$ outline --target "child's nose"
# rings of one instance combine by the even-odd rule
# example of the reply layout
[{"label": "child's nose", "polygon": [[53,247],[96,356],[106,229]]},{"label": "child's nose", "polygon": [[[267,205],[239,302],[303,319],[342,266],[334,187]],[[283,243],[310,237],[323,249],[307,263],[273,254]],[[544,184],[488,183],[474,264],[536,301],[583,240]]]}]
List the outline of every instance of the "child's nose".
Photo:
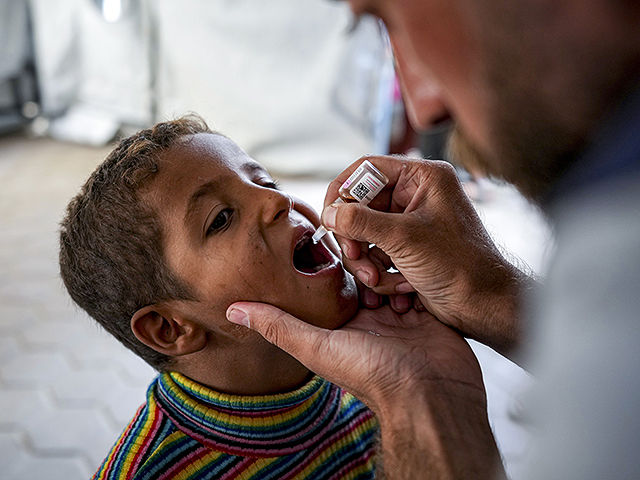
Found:
[{"label": "child's nose", "polygon": [[289,214],[293,207],[293,203],[291,197],[285,193],[277,190],[266,189],[265,193],[258,200],[262,205],[261,213],[263,222],[269,224],[281,218],[286,218]]}]

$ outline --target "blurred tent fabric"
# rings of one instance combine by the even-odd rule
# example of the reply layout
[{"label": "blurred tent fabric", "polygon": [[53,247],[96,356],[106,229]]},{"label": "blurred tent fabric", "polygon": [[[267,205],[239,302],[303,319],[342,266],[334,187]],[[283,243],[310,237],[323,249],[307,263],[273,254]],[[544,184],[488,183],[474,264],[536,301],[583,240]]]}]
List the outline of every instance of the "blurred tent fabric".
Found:
[{"label": "blurred tent fabric", "polygon": [[43,113],[52,118],[51,135],[64,140],[100,145],[111,140],[120,126],[124,124],[140,127],[152,123],[151,108],[151,75],[149,61],[149,36],[148,15],[144,14],[145,3],[136,1],[128,4],[127,12],[116,22],[107,22],[94,0],[30,0],[34,31],[36,59]]},{"label": "blurred tent fabric", "polygon": [[[34,30],[36,59],[43,113],[52,118],[50,132],[55,138],[99,145],[108,142],[122,126],[138,128],[191,111],[204,116],[212,128],[232,137],[251,155],[276,172],[291,174],[335,174],[364,153],[386,153],[389,138],[394,74],[389,48],[377,22],[366,17],[350,35],[347,31],[352,20],[347,4],[322,0],[189,0],[29,0]],[[107,1],[118,7],[118,18],[104,18]]]},{"label": "blurred tent fabric", "polygon": [[[37,92],[33,63],[33,53],[31,33],[29,21],[27,0],[0,0],[0,132],[9,131],[26,123],[30,117],[38,113],[32,109],[36,108]],[[25,111],[24,106],[33,101],[31,111]]]}]

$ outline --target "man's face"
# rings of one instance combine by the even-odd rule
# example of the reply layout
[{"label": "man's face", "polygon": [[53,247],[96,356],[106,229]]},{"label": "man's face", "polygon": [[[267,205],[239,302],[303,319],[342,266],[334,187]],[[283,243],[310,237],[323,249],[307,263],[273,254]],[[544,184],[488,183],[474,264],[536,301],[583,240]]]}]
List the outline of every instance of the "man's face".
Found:
[{"label": "man's face", "polygon": [[337,328],[351,318],[357,307],[357,292],[353,279],[342,267],[337,251],[327,247],[329,238],[315,245],[309,240],[320,221],[313,209],[278,190],[267,171],[231,141],[221,136],[212,134],[199,134],[182,139],[163,155],[159,171],[142,198],[159,214],[164,236],[164,249],[169,268],[195,289],[197,301],[187,307],[188,315],[214,329],[226,325],[225,312],[229,305],[237,301],[258,301],[272,304],[308,322],[327,328]]},{"label": "man's face", "polygon": [[418,128],[428,128],[434,117],[434,94],[455,119],[454,151],[464,152],[461,163],[471,163],[475,171],[479,167],[487,174],[503,178],[514,184],[530,198],[537,199],[574,158],[601,107],[596,97],[585,91],[584,80],[594,62],[581,60],[577,55],[571,28],[564,20],[571,19],[571,12],[564,14],[550,2],[497,0],[349,0],[354,13],[371,13],[384,20],[393,46],[397,70],[412,123]]},{"label": "man's face", "polygon": [[443,109],[448,109],[458,123],[475,139],[484,139],[486,130],[482,87],[477,78],[479,74],[477,42],[470,27],[469,9],[462,8],[461,0],[349,0],[355,14],[370,13],[382,19],[386,26],[393,49],[396,69],[412,124],[419,130],[428,129],[435,119],[441,118]]}]

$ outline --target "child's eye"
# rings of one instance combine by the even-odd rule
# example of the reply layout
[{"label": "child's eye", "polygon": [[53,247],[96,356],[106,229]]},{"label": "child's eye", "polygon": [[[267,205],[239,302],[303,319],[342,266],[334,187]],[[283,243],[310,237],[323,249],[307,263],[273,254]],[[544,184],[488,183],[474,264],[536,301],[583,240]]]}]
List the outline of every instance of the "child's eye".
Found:
[{"label": "child's eye", "polygon": [[208,228],[206,232],[207,236],[220,231],[225,228],[228,224],[233,214],[233,209],[228,208],[221,211],[215,218],[211,224]]}]

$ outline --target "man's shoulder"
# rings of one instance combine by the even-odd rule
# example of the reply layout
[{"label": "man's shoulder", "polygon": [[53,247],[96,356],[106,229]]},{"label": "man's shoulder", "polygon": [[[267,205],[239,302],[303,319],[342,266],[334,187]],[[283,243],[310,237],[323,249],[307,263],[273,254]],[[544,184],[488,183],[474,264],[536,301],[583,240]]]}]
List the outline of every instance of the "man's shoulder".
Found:
[{"label": "man's shoulder", "polygon": [[541,477],[549,471],[559,478],[575,477],[577,467],[589,478],[620,478],[637,468],[638,431],[640,420],[637,397],[640,386],[636,373],[640,367],[640,357],[637,353],[637,346],[640,342],[640,254],[640,179],[630,176],[584,191],[565,202],[556,213],[557,248],[544,287],[540,293],[537,304],[538,312],[534,338],[531,343],[533,353],[532,370],[538,381],[528,402],[537,430],[537,455],[530,460]]},{"label": "man's shoulder", "polygon": [[635,320],[640,307],[640,224],[640,176],[630,176],[624,180],[603,185],[599,188],[584,192],[564,204],[556,217],[556,252],[549,270],[542,309],[546,309],[544,316],[550,318],[563,317],[563,321],[556,324],[570,329],[579,326],[583,328],[596,325],[612,327],[616,325],[620,334],[640,329],[640,325]]},{"label": "man's shoulder", "polygon": [[[585,189],[567,199],[558,206],[554,212],[556,233],[559,251],[563,253],[578,248],[595,248],[600,249],[602,254],[616,255],[626,253],[622,251],[612,251],[604,246],[622,245],[629,243],[634,244],[640,242],[640,178],[640,174],[634,174],[625,178],[603,183],[594,188]],[[594,259],[602,258],[598,254]]]}]

